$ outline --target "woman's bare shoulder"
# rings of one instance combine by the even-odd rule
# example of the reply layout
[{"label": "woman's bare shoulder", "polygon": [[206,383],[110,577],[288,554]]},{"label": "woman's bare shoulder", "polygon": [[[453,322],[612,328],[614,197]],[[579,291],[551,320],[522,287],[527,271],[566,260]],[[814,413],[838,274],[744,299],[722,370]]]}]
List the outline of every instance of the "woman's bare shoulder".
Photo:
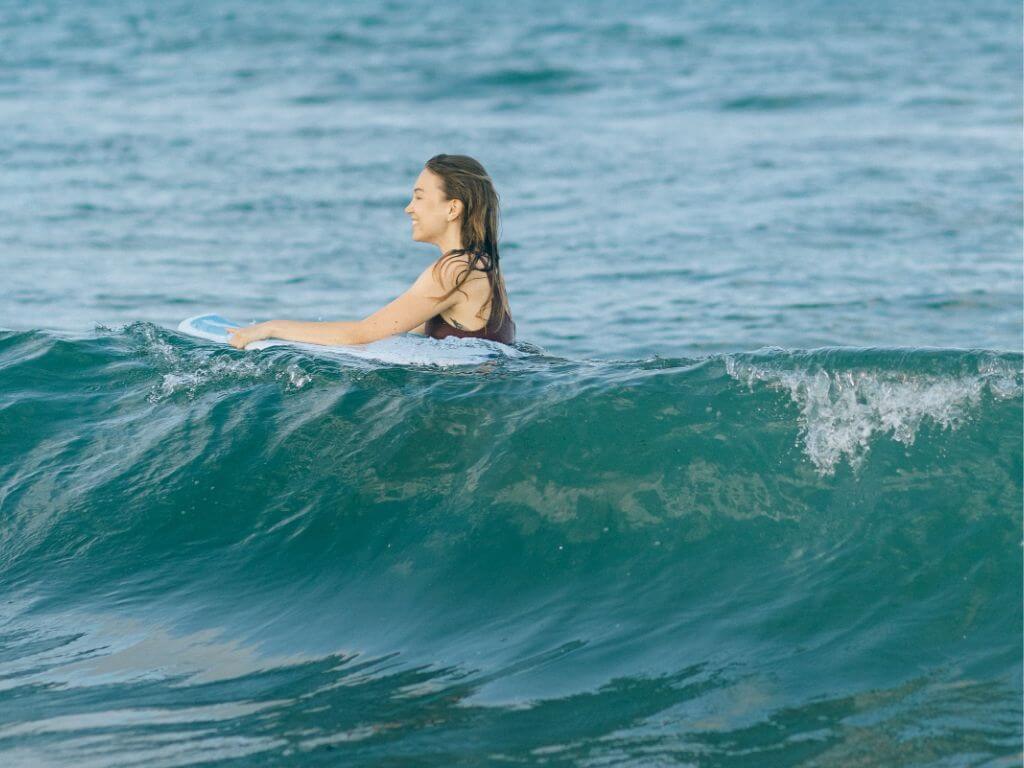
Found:
[{"label": "woman's bare shoulder", "polygon": [[468,271],[466,282],[475,281],[481,279],[487,279],[487,272],[481,268],[479,261],[471,264],[471,256],[467,254],[451,254],[437,258],[433,266],[438,271],[442,281],[446,284],[452,284],[461,279],[462,275]]}]

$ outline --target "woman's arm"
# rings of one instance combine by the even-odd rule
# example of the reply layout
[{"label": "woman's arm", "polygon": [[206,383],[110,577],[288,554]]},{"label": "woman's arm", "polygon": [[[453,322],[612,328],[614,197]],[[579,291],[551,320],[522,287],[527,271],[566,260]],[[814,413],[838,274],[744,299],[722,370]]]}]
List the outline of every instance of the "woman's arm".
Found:
[{"label": "woman's arm", "polygon": [[452,306],[458,299],[457,293],[440,302],[434,298],[446,294],[453,284],[452,270],[440,270],[443,274],[436,280],[433,275],[433,264],[421,274],[410,288],[387,305],[360,321],[338,321],[316,322],[273,320],[238,330],[234,337],[229,337],[231,344],[240,348],[250,342],[263,338],[271,338],[327,345],[342,345],[365,344],[396,334],[408,332],[421,332],[428,319]]}]

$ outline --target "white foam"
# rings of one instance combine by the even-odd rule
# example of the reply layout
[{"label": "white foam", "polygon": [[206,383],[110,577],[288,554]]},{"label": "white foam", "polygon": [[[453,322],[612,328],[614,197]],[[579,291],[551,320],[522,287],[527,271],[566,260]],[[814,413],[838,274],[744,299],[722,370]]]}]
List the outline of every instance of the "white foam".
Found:
[{"label": "white foam", "polygon": [[141,323],[131,328],[131,332],[143,338],[143,351],[158,361],[161,367],[169,367],[169,371],[163,373],[160,384],[152,388],[147,399],[151,402],[157,402],[182,391],[191,399],[199,388],[208,383],[220,380],[249,381],[269,378],[284,380],[290,389],[301,389],[311,378],[294,362],[284,367],[272,360],[255,357],[226,357],[220,354],[212,355],[206,351],[200,352],[178,349],[161,337],[161,332],[157,327],[146,323]]},{"label": "white foam", "polygon": [[291,389],[301,389],[311,378],[294,365],[290,365],[283,370],[277,370],[268,362],[260,363],[249,360],[233,360],[222,358],[203,360],[181,360],[177,365],[178,369],[164,374],[160,385],[152,390],[148,399],[153,403],[179,392],[184,392],[191,399],[199,388],[208,383],[219,380],[248,381],[266,378],[285,379]]},{"label": "white foam", "polygon": [[728,374],[752,387],[759,381],[771,388],[786,391],[800,410],[799,423],[804,450],[821,475],[831,475],[844,457],[856,471],[863,463],[874,434],[886,434],[906,445],[912,444],[922,424],[927,421],[954,430],[970,417],[971,409],[977,406],[986,388],[997,398],[1021,396],[1020,381],[1001,364],[994,364],[991,370],[983,370],[977,375],[937,375],[875,371],[781,370],[770,365],[749,362],[727,357],[725,363]]}]

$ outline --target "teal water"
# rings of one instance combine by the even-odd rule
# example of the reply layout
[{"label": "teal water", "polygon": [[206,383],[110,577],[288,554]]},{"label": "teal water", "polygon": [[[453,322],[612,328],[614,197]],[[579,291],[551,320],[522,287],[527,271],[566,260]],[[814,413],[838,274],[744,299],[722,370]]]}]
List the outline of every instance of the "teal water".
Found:
[{"label": "teal water", "polygon": [[[0,766],[1013,766],[1022,762],[1024,653],[1021,65],[1021,9],[1002,3],[669,2],[457,3],[166,2],[0,3]],[[436,152],[467,152],[485,163],[503,200],[502,261],[518,332],[518,355],[499,356],[473,341],[426,348],[398,338],[384,361],[282,347],[246,353],[178,334],[179,320],[206,311],[240,319],[356,319],[403,291],[435,254],[411,240],[402,209],[422,163]]]},{"label": "teal water", "polygon": [[283,348],[245,355],[140,323],[69,341],[36,331],[0,336],[3,620],[0,748],[13,764],[182,764],[205,761],[244,765],[706,764],[710,765],[1013,764],[1021,735],[1021,356],[980,352],[856,350],[784,351],[625,363],[573,361],[541,354],[454,368],[334,361]]}]

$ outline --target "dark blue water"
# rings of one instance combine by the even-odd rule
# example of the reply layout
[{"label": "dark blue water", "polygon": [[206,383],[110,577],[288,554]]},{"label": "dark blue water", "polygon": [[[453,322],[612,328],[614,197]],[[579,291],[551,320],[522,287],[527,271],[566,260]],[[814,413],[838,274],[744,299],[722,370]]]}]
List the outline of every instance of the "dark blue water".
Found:
[{"label": "dark blue water", "polygon": [[[1022,754],[1022,72],[1020,8],[1004,3],[643,3],[503,4],[50,2],[0,5],[0,755],[3,765],[702,766],[1019,766]],[[245,353],[176,333],[181,318],[213,310],[238,319],[359,319],[400,294],[437,253],[411,239],[403,208],[424,161],[440,152],[472,154],[488,168],[503,202],[502,260],[522,354],[485,360],[469,343],[461,365],[434,364],[410,345],[406,362],[366,360],[281,347]]]}]

